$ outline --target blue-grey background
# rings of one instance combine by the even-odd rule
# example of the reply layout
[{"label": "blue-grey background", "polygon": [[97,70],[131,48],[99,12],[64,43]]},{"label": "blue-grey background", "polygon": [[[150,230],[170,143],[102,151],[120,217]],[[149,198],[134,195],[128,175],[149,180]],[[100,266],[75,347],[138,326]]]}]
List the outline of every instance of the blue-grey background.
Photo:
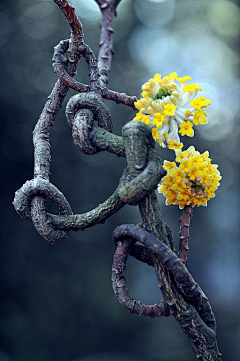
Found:
[{"label": "blue-grey background", "polygon": [[[55,245],[49,244],[40,237],[30,222],[19,218],[11,203],[15,192],[33,173],[32,131],[45,102],[56,80],[51,64],[53,48],[61,39],[69,38],[69,26],[54,1],[12,0],[0,3],[1,120],[0,150],[1,162],[1,269],[0,328],[1,338],[0,361],[113,361],[192,361],[196,356],[189,341],[173,318],[150,319],[130,314],[116,300],[111,287],[111,267],[115,246],[111,238],[113,229],[119,224],[140,222],[138,209],[127,205],[104,224],[81,232],[72,232],[67,239]],[[239,298],[240,294],[239,209],[239,52],[240,12],[237,2],[221,0],[144,0],[123,0],[119,7],[115,29],[113,62],[108,88],[140,97],[142,84],[157,72],[164,76],[176,71],[180,76],[189,75],[204,88],[202,94],[213,102],[209,108],[209,124],[196,126],[194,138],[184,137],[185,146],[193,145],[201,152],[209,150],[213,163],[217,163],[223,178],[215,198],[205,207],[195,208],[190,231],[190,248],[187,265],[191,273],[209,298],[217,319],[219,346],[225,361],[240,361]],[[105,200],[116,188],[126,160],[104,152],[94,156],[85,156],[76,149],[72,141],[70,128],[65,119],[64,108],[68,99],[75,92],[69,91],[51,133],[51,181],[65,194],[75,213],[82,213],[92,209]],[[128,288],[134,297],[148,303],[160,302],[161,296],[153,269],[129,258],[127,273]],[[85,42],[98,53],[100,13],[93,0],[71,0],[84,26]],[[131,108],[108,101],[113,118],[114,132],[120,135],[122,126],[135,115]],[[180,211],[176,206],[165,206],[163,196],[158,195],[164,219],[173,230],[177,248]],[[86,65],[82,59],[76,78],[85,83],[89,82]],[[163,159],[173,160],[174,152],[156,147]]]}]

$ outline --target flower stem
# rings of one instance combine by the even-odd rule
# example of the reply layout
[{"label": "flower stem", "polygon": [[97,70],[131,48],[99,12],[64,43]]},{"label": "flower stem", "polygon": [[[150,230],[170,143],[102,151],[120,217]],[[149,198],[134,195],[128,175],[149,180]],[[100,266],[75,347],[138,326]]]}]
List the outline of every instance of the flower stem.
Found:
[{"label": "flower stem", "polygon": [[179,219],[180,224],[181,222],[179,236],[180,236],[179,251],[178,256],[182,261],[185,265],[187,258],[187,253],[189,249],[188,242],[188,241],[190,237],[189,232],[190,220],[192,216],[193,210],[192,205],[188,205],[183,208],[183,215]]}]

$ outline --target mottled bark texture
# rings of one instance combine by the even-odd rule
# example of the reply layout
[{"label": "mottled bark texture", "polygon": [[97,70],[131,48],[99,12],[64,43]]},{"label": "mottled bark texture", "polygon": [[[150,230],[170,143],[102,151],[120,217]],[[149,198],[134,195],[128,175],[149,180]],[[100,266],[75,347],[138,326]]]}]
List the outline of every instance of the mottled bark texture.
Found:
[{"label": "mottled bark texture", "polygon": [[[54,0],[68,21],[71,29],[71,36],[69,40],[63,40],[54,48],[53,67],[59,78],[50,94],[33,132],[34,156],[34,179],[27,181],[15,194],[13,205],[20,216],[31,221],[43,238],[53,243],[65,238],[70,230],[77,231],[102,223],[126,204],[139,207],[142,223],[138,225],[121,225],[114,230],[113,237],[117,245],[112,272],[113,289],[119,301],[131,312],[152,317],[173,315],[193,344],[198,359],[206,361],[220,361],[221,357],[216,340],[216,323],[209,301],[185,267],[188,249],[189,229],[192,207],[186,206],[180,219],[180,243],[178,256],[175,254],[171,229],[164,223],[155,192],[159,182],[166,173],[162,167],[162,162],[154,148],[155,144],[149,126],[139,121],[132,121],[123,126],[122,137],[112,134],[112,122],[109,110],[102,100],[103,98],[127,105],[135,109],[134,102],[137,98],[106,89],[112,60],[113,46],[114,20],[117,6],[121,0],[96,0],[102,14],[102,21],[98,62],[90,47],[83,43],[83,34],[82,25],[74,10],[67,0]],[[70,205],[62,193],[50,183],[50,147],[49,134],[63,100],[70,87],[79,93],[69,100],[66,109],[66,117],[72,129],[73,142],[81,152],[91,155],[104,150],[126,158],[126,166],[117,188],[107,200],[89,212],[73,215]],[[158,283],[164,299],[153,305],[146,305],[130,296],[126,286],[125,273],[127,258],[129,254],[155,268]],[[90,80],[90,85],[82,84],[74,79],[80,57],[84,58],[88,65]],[[46,212],[46,199],[52,200],[60,215],[53,215]]]}]

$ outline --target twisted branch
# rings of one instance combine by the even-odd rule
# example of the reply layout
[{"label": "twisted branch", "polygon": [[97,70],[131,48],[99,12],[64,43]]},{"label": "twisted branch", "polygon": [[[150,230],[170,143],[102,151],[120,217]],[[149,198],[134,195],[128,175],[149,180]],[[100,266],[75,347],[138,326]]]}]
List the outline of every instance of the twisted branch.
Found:
[{"label": "twisted branch", "polygon": [[143,304],[141,301],[137,301],[130,296],[126,284],[125,277],[126,263],[128,255],[133,245],[133,243],[129,240],[125,239],[125,240],[117,242],[117,248],[115,253],[114,258],[112,269],[112,283],[114,292],[117,298],[122,305],[128,309],[131,313],[135,313],[141,316],[145,316],[156,317],[164,316],[168,317],[170,314],[170,310],[168,305],[163,301],[160,302],[160,304],[148,305]]},{"label": "twisted branch", "polygon": [[[115,256],[112,272],[112,279],[114,292],[119,301],[126,307],[136,313],[138,313],[134,307],[136,302],[129,295],[125,283],[125,273],[126,261],[129,250],[132,246],[130,240],[143,244],[152,255],[154,259],[155,268],[158,279],[161,284],[168,281],[162,278],[163,272],[163,266],[165,275],[169,273],[171,281],[171,288],[166,287],[164,294],[164,301],[161,302],[161,310],[158,315],[156,310],[151,310],[151,306],[144,306],[144,310],[147,309],[150,315],[155,316],[165,315],[170,311],[174,316],[184,332],[190,339],[196,351],[198,359],[206,361],[221,361],[221,354],[218,349],[216,338],[216,321],[209,302],[199,286],[194,280],[183,263],[170,248],[140,226],[130,225],[121,225],[116,228],[113,233],[113,238],[115,243],[119,243],[119,248]],[[137,303],[137,309],[141,311],[142,304]],[[120,251],[121,249],[121,262],[118,261]]]},{"label": "twisted branch", "polygon": [[[105,88],[108,81],[113,51],[112,47],[114,18],[120,0],[95,0],[100,7],[103,16],[98,63],[93,52],[83,41],[82,25],[74,10],[67,0],[54,0],[68,21],[71,29],[71,39],[62,41],[54,48],[53,67],[59,78],[50,94],[33,132],[34,154],[34,179],[27,181],[15,195],[14,207],[21,216],[32,221],[40,234],[50,242],[55,242],[67,236],[69,230],[83,229],[101,223],[126,204],[139,205],[142,221],[140,226],[124,225],[117,227],[114,232],[114,239],[117,244],[112,276],[114,292],[121,303],[132,312],[153,317],[173,315],[195,347],[198,359],[208,361],[220,361],[221,357],[216,340],[216,322],[208,300],[185,266],[187,256],[190,220],[192,213],[191,207],[185,207],[181,218],[179,258],[174,252],[171,230],[164,224],[154,190],[164,174],[160,157],[155,153],[151,129],[145,124],[138,121],[131,121],[123,129],[123,137],[112,134],[111,114],[100,98],[102,97],[130,106],[135,109],[134,102],[138,99]],[[49,134],[63,100],[70,87],[81,93],[71,98],[68,104],[66,114],[72,129],[74,142],[78,149],[87,154],[93,154],[105,150],[126,158],[127,164],[116,190],[105,202],[94,209],[81,215],[73,215],[69,204],[61,192],[49,182],[50,172],[50,149]],[[125,270],[128,254],[155,267],[159,286],[165,299],[157,305],[145,305],[140,301],[134,300],[129,294],[125,284]],[[82,84],[73,79],[81,55],[85,58],[89,68],[90,86]],[[46,198],[51,200],[61,215],[51,215],[46,212]]]},{"label": "twisted branch", "polygon": [[[57,229],[68,230],[72,229],[74,230],[86,228],[100,222],[103,222],[125,204],[136,204],[154,189],[156,189],[158,183],[165,173],[162,167],[162,163],[160,158],[151,146],[149,153],[149,157],[144,169],[138,172],[139,173],[135,178],[131,179],[128,167],[124,171],[118,187],[111,197],[92,211],[78,215],[73,215],[57,216],[50,214],[53,224]],[[150,139],[152,144],[151,130],[146,124],[136,121],[132,121],[128,123],[128,131],[133,133],[139,130],[139,138],[143,144],[147,144],[146,136]],[[111,138],[112,144],[111,151],[118,148],[120,142],[119,138]],[[105,131],[103,135],[104,137],[108,132],[108,135],[112,133]],[[117,144],[114,145],[114,140],[117,139]],[[98,144],[94,142],[94,146],[98,146]],[[94,139],[90,134],[90,138]],[[101,219],[98,221],[98,216]],[[125,132],[126,128],[122,131]]]},{"label": "twisted branch", "polygon": [[59,79],[63,82],[69,87],[80,93],[83,92],[95,91],[101,94],[103,98],[114,101],[118,104],[123,104],[132,107],[135,111],[136,109],[134,104],[137,100],[136,96],[129,96],[124,93],[119,93],[119,92],[110,90],[106,87],[101,87],[99,81],[100,83],[100,76],[98,68],[96,65],[97,61],[91,49],[85,44],[81,43],[78,47],[79,52],[85,59],[88,64],[89,69],[90,81],[90,86],[81,83],[76,80],[70,75],[66,69],[66,64],[67,58],[64,54],[67,52],[69,45],[69,40],[64,40],[59,43],[54,49],[53,60],[53,66],[54,72],[58,75]]}]

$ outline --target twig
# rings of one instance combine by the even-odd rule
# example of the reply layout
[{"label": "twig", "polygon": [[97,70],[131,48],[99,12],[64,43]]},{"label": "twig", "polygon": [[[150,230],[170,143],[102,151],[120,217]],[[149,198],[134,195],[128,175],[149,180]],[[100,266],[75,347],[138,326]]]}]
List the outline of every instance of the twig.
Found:
[{"label": "twig", "polygon": [[66,231],[75,230],[75,231],[79,230],[83,230],[93,226],[100,223],[104,224],[106,220],[124,206],[125,204],[120,198],[118,194],[118,190],[116,190],[106,201],[94,209],[88,212],[81,214],[72,215],[64,216],[59,215],[47,214],[52,223],[57,229]]},{"label": "twig", "polygon": [[182,261],[185,265],[187,258],[187,253],[189,249],[188,242],[188,241],[190,237],[189,232],[190,220],[192,216],[193,210],[192,205],[188,205],[183,208],[183,214],[181,218],[179,218],[179,222],[181,223],[180,228],[179,237],[180,235],[179,251],[178,256]]},{"label": "twig", "polygon": [[75,8],[70,4],[69,4],[67,0],[54,0],[54,1],[58,6],[68,22],[71,30],[71,37],[70,35],[71,42],[69,50],[70,55],[72,59],[76,58],[74,56],[76,49],[71,49],[71,46],[76,47],[78,47],[83,41],[83,35],[84,37],[83,31],[83,27],[81,22],[75,12]]},{"label": "twig", "polygon": [[91,91],[100,92],[103,98],[114,101],[118,104],[121,103],[125,105],[129,106],[136,110],[134,103],[138,99],[134,96],[129,96],[124,93],[120,93],[116,91],[110,90],[106,87],[100,88],[99,81],[99,74],[97,65],[97,61],[92,51],[86,44],[82,44],[78,46],[79,55],[83,55],[88,64],[89,68],[90,78],[90,86],[81,83],[76,80],[70,75],[66,69],[66,63],[68,59],[64,54],[66,53],[69,47],[69,40],[64,40],[59,43],[54,49],[53,60],[53,66],[54,72],[58,75],[59,79],[63,82],[69,87],[80,93],[83,92],[87,92]]},{"label": "twig", "polygon": [[114,19],[116,15],[116,9],[121,0],[104,0],[106,1],[99,0],[95,0],[99,6],[102,13],[101,33],[99,46],[100,48],[98,58],[98,64],[101,77],[101,86],[104,87],[108,82],[108,78],[111,66],[111,62],[113,53],[113,45],[114,23]]}]

